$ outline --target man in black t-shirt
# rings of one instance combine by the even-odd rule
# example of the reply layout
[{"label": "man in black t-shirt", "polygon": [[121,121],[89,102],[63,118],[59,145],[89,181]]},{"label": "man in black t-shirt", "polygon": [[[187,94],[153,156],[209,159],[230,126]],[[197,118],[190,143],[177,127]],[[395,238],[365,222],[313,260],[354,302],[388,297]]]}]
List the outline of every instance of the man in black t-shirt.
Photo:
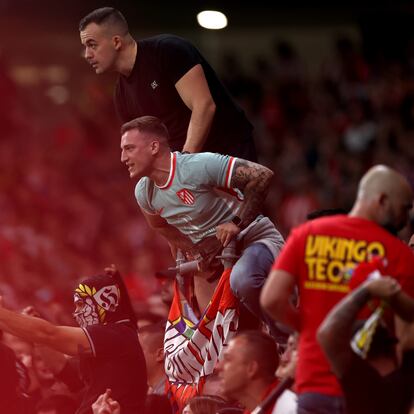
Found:
[{"label": "man in black t-shirt", "polygon": [[110,71],[119,73],[114,99],[118,114],[123,123],[138,117],[148,115],[155,116],[163,121],[170,132],[172,150],[192,153],[206,151],[230,155],[257,162],[256,152],[252,135],[252,126],[241,109],[233,100],[210,65],[197,49],[188,40],[172,35],[164,34],[136,41],[129,34],[127,22],[120,12],[114,8],[104,7],[93,11],[82,19],[79,25],[81,41],[85,48],[85,58],[98,75]]},{"label": "man in black t-shirt", "polygon": [[78,285],[74,292],[75,311],[74,316],[80,327],[64,326],[56,326],[43,319],[14,312],[0,307],[0,329],[27,341],[42,344],[68,355],[80,357],[80,371],[85,387],[82,403],[76,413],[81,414],[91,413],[91,406],[98,397],[108,389],[112,389],[112,396],[121,404],[123,414],[135,414],[143,411],[147,387],[147,377],[144,357],[138,338],[135,318],[127,291],[121,277],[113,266],[105,269],[105,273],[87,279]]}]

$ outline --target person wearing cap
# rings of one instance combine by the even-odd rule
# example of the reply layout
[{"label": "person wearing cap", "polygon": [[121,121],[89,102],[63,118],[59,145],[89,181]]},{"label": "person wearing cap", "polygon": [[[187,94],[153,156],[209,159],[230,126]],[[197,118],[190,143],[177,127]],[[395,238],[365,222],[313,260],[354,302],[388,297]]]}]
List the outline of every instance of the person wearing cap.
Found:
[{"label": "person wearing cap", "polygon": [[343,389],[346,408],[348,414],[372,413],[381,414],[400,414],[407,413],[411,404],[413,395],[412,388],[414,381],[414,348],[404,348],[402,354],[402,363],[398,363],[396,348],[397,339],[383,321],[379,319],[372,337],[371,342],[367,342],[365,353],[357,349],[361,356],[354,351],[355,346],[355,330],[365,329],[364,339],[369,332],[367,323],[363,321],[356,321],[358,316],[367,303],[376,298],[384,300],[399,317],[406,318],[406,312],[400,312],[406,308],[407,295],[402,291],[398,282],[393,278],[384,276],[376,279],[369,279],[349,294],[332,309],[318,329],[317,338],[329,362]]},{"label": "person wearing cap", "polygon": [[63,353],[80,359],[80,370],[85,386],[82,402],[76,413],[79,414],[90,413],[92,403],[108,389],[112,389],[112,395],[121,405],[123,414],[135,414],[143,410],[147,388],[147,378],[144,357],[138,338],[135,318],[125,286],[119,273],[114,266],[105,269],[105,273],[83,280],[74,290],[75,311],[73,315],[79,326],[57,326],[41,318],[22,314],[0,307],[0,329],[27,341],[44,345]]}]

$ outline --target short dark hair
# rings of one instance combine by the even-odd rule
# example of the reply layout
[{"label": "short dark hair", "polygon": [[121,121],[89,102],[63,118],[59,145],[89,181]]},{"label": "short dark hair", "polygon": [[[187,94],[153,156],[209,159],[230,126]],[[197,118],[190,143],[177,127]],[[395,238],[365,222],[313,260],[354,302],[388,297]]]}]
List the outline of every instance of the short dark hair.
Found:
[{"label": "short dark hair", "polygon": [[278,367],[279,363],[278,347],[275,341],[270,335],[258,330],[246,330],[237,334],[236,338],[242,338],[247,342],[248,346],[246,350],[249,356],[249,359],[254,360],[258,363],[260,372],[266,377],[273,378]]},{"label": "short dark hair", "polygon": [[202,414],[215,413],[218,409],[222,408],[226,405],[226,401],[220,397],[211,395],[203,395],[201,396],[196,396],[190,399],[187,404],[190,406],[191,410],[194,414]]},{"label": "short dark hair", "polygon": [[336,215],[342,215],[347,214],[346,210],[342,208],[327,208],[325,209],[314,210],[314,211],[308,213],[306,217],[307,220],[313,220],[318,218]]},{"label": "short dark hair", "polygon": [[145,133],[149,133],[164,139],[168,142],[169,140],[169,133],[167,128],[163,122],[159,118],[152,116],[141,116],[143,117],[136,118],[128,122],[123,124],[121,128],[121,136],[125,133],[130,130],[137,129],[141,132]]},{"label": "short dark hair", "polygon": [[120,34],[125,35],[129,32],[128,24],[125,18],[120,11],[112,7],[105,7],[96,9],[89,13],[89,14],[82,18],[79,24],[79,31],[83,31],[89,24],[94,23],[98,25],[106,24],[112,27],[116,27],[120,32]]}]

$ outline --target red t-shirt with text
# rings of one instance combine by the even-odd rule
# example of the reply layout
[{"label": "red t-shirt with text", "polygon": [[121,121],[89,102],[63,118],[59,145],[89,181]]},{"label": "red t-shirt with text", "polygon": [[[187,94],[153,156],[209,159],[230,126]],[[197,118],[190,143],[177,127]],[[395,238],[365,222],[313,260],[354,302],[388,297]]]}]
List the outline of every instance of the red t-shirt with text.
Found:
[{"label": "red t-shirt with text", "polygon": [[354,269],[358,264],[369,260],[371,256],[380,256],[386,258],[388,274],[397,279],[406,293],[414,297],[414,255],[407,245],[373,222],[365,219],[340,215],[317,219],[305,223],[293,230],[272,268],[283,270],[295,276],[299,289],[300,303],[299,307],[300,319],[300,332],[298,354],[298,364],[296,372],[296,388],[298,393],[315,392],[330,395],[342,395],[341,389],[316,339],[316,331],[327,314],[350,290],[348,283]]}]

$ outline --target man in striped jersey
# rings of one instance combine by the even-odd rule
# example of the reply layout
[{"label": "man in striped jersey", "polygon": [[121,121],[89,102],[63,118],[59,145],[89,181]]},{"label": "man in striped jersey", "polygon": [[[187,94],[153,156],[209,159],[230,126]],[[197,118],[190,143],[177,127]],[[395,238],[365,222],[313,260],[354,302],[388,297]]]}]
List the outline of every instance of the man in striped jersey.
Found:
[{"label": "man in striped jersey", "polygon": [[272,171],[262,165],[238,158],[212,153],[185,154],[171,151],[169,144],[169,134],[164,124],[156,117],[144,116],[123,124],[121,131],[121,161],[127,166],[131,178],[138,180],[135,190],[135,196],[139,206],[150,226],[166,237],[173,251],[179,249],[194,256],[200,254],[204,259],[199,272],[194,280],[196,296],[201,313],[208,304],[214,291],[216,279],[210,270],[215,267],[215,258],[232,240],[240,239],[239,246],[241,255],[233,267],[230,278],[230,285],[235,296],[255,315],[269,324],[270,332],[277,338],[280,333],[261,310],[259,303],[260,290],[272,264],[283,244],[283,238],[269,219],[260,214],[273,175]]}]

